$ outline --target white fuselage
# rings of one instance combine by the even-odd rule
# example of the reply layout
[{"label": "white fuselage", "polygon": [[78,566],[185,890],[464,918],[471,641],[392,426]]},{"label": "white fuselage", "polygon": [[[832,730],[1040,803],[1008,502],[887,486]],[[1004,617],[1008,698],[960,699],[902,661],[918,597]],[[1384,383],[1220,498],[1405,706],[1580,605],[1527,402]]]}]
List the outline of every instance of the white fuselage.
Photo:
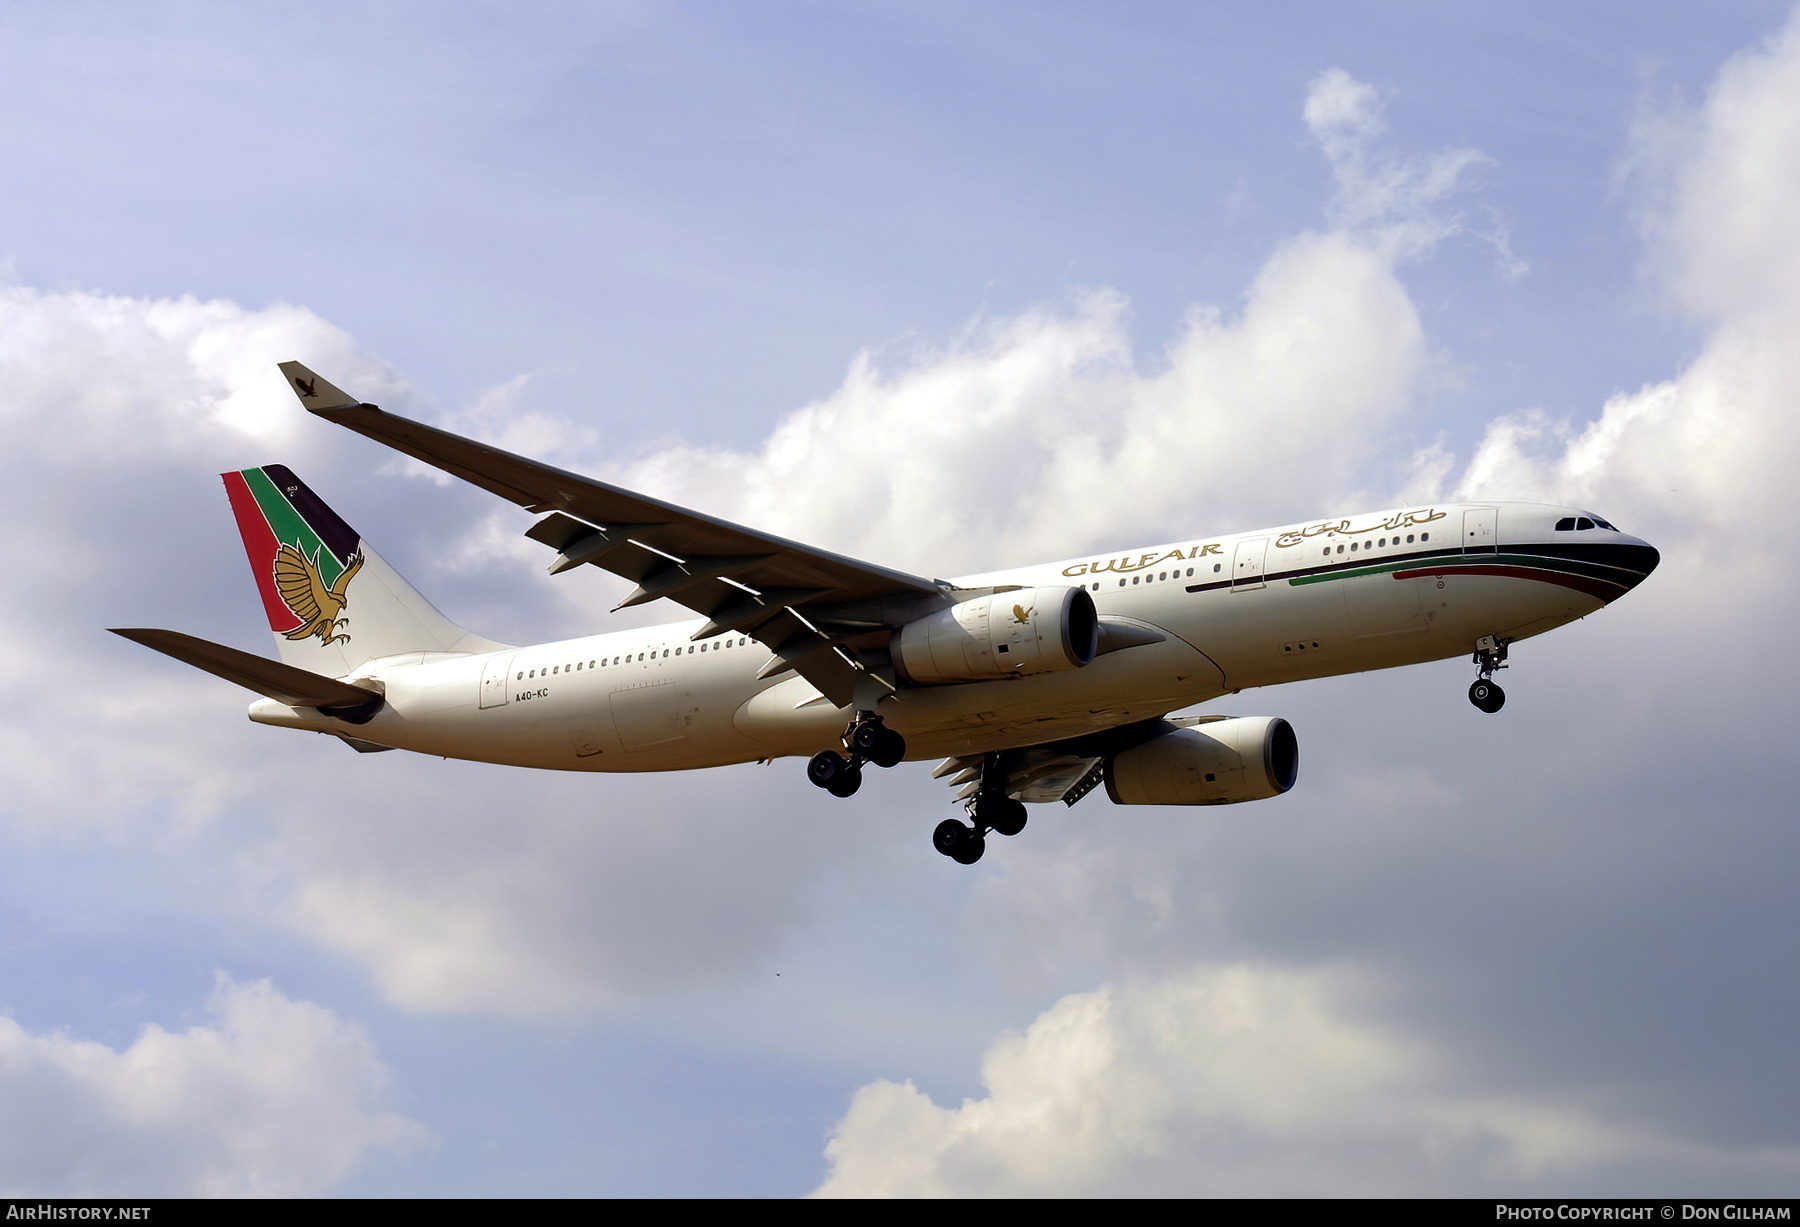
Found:
[{"label": "white fuselage", "polygon": [[[1599,609],[1655,566],[1655,552],[1642,541],[1608,529],[1556,530],[1580,512],[1556,506],[1489,503],[1401,509],[963,577],[960,588],[1086,586],[1102,619],[1126,619],[1161,633],[1164,639],[1104,653],[1082,668],[981,682],[899,688],[878,710],[906,738],[909,760],[964,755],[1048,742],[1159,715],[1241,689],[1471,654],[1484,635],[1504,642],[1536,635]],[[362,666],[353,679],[379,682],[387,702],[370,722],[354,726],[312,710],[261,700],[249,713],[258,722],[323,731],[428,754],[529,767],[597,771],[663,771],[719,765],[833,749],[850,716],[792,672],[758,680],[770,653],[746,634],[691,642],[701,619],[476,655],[388,657]],[[1620,562],[1647,557],[1634,573]]]}]

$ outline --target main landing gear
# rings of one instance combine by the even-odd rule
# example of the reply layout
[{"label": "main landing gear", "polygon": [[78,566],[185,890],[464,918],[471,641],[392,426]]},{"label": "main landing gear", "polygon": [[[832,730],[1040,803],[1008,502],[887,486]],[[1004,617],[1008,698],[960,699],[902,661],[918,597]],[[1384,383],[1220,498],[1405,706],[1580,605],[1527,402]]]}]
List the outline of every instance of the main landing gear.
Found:
[{"label": "main landing gear", "polygon": [[1000,753],[990,753],[984,756],[981,787],[970,801],[967,811],[972,823],[967,824],[952,818],[939,823],[933,834],[933,844],[939,852],[962,864],[975,864],[985,852],[985,833],[990,830],[1009,837],[1016,835],[1024,829],[1027,819],[1025,804],[1006,795],[1005,788],[1008,776]]},{"label": "main landing gear", "polygon": [[1485,636],[1477,641],[1473,662],[1479,666],[1480,675],[1468,690],[1470,702],[1484,713],[1493,714],[1498,712],[1505,703],[1505,693],[1499,685],[1490,679],[1496,670],[1507,668],[1508,643],[1491,636]]},{"label": "main landing gear", "polygon": [[808,779],[815,785],[839,797],[849,797],[857,791],[862,781],[862,766],[869,762],[885,769],[901,762],[906,750],[905,740],[897,731],[887,728],[879,714],[865,711],[857,713],[841,738],[849,757],[830,750],[820,752],[809,761],[807,769]]}]

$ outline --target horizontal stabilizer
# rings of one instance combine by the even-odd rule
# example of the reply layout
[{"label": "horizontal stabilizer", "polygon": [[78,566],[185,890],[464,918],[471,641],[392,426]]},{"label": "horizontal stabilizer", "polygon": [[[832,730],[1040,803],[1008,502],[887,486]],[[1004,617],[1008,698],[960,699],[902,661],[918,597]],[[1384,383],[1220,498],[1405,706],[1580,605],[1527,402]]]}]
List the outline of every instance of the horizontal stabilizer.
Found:
[{"label": "horizontal stabilizer", "polygon": [[111,632],[289,706],[318,708],[329,712],[344,708],[359,715],[379,705],[383,698],[379,693],[262,657],[180,633],[161,629],[113,628]]}]

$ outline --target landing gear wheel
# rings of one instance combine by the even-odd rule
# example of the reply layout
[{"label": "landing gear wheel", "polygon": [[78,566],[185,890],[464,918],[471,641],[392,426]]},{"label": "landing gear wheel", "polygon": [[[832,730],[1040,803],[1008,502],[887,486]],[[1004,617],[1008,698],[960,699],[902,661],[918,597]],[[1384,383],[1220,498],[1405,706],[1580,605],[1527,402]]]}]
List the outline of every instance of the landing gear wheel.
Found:
[{"label": "landing gear wheel", "polygon": [[941,853],[963,864],[972,864],[979,860],[985,850],[985,840],[970,827],[955,819],[945,819],[934,829],[933,840],[934,847]]},{"label": "landing gear wheel", "polygon": [[873,758],[872,752],[878,744],[885,729],[879,719],[874,717],[860,720],[852,726],[845,739],[848,748],[856,755]]},{"label": "landing gear wheel", "polygon": [[1471,685],[1468,692],[1471,703],[1484,713],[1493,714],[1498,712],[1505,703],[1505,693],[1499,685],[1487,679],[1479,679]]},{"label": "landing gear wheel", "polygon": [[956,856],[956,852],[974,832],[968,826],[967,822],[959,822],[955,819],[944,819],[931,834],[931,845],[946,856]]},{"label": "landing gear wheel", "polygon": [[813,756],[808,764],[807,771],[808,778],[815,786],[831,790],[833,786],[850,767],[850,763],[837,753],[830,751],[823,751]]},{"label": "landing gear wheel", "polygon": [[902,735],[891,729],[883,727],[880,731],[868,753],[869,760],[884,769],[895,766],[903,759],[906,751],[906,742]]},{"label": "landing gear wheel", "polygon": [[977,795],[974,811],[974,817],[978,823],[1009,837],[1016,835],[1024,829],[1027,819],[1027,812],[1023,803],[1000,794],[985,792]]},{"label": "landing gear wheel", "polygon": [[843,769],[834,780],[824,786],[833,795],[840,798],[846,798],[852,795],[859,789],[862,782],[862,774],[861,767],[853,761],[845,764]]}]

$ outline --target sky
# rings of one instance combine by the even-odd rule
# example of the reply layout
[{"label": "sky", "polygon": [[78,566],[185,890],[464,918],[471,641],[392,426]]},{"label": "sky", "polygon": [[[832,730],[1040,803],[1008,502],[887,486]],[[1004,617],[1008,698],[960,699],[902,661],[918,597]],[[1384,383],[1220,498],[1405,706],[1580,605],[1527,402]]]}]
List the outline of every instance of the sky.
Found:
[{"label": "sky", "polygon": [[[7,5],[0,26],[0,527],[10,565],[0,618],[0,1189],[7,1195],[1789,1195],[1800,1185],[1799,961],[1790,544],[1800,446],[1800,19],[1782,3],[1704,5],[1121,4]],[[105,626],[161,626],[272,654],[217,473],[286,462],[458,623],[516,644],[682,617],[666,605],[607,615],[624,585],[592,569],[550,578],[526,514],[302,413],[273,365],[292,357],[368,401],[714,514],[894,567],[942,576],[1433,499],[1529,499],[1588,506],[1663,551],[1657,574],[1611,609],[1515,648],[1498,717],[1468,705],[1466,659],[1233,695],[1205,710],[1285,716],[1300,735],[1301,781],[1284,797],[1225,809],[1050,807],[968,869],[929,847],[951,798],[920,763],[883,773],[846,804],[807,786],[798,760],[664,776],[570,776],[347,750],[333,739],[248,724],[245,693],[104,633]]]}]

